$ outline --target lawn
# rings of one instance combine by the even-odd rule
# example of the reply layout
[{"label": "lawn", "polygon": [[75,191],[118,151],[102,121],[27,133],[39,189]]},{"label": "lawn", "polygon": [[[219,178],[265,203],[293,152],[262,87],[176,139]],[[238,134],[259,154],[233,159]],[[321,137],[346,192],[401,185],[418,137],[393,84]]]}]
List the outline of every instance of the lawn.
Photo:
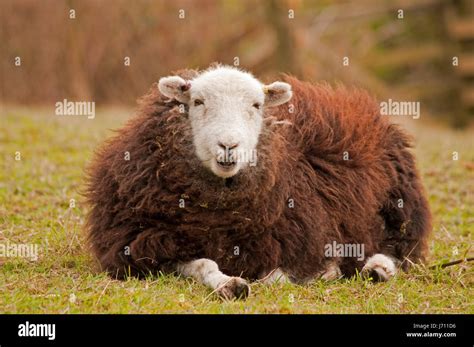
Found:
[{"label": "lawn", "polygon": [[[449,267],[445,269],[422,267],[415,268],[409,274],[401,273],[388,283],[378,284],[356,278],[331,282],[315,282],[306,286],[287,284],[266,285],[253,283],[251,296],[245,301],[222,302],[205,287],[189,279],[161,276],[140,280],[116,281],[97,271],[97,267],[86,246],[83,228],[86,209],[79,193],[83,184],[84,168],[97,144],[111,134],[110,129],[119,127],[133,111],[117,108],[97,109],[95,120],[77,116],[56,116],[53,109],[31,109],[5,106],[0,109],[1,126],[0,131],[0,243],[38,245],[38,260],[12,256],[0,258],[0,312],[5,313],[474,313],[474,262]],[[406,124],[417,138],[416,151],[419,167],[425,183],[434,218],[434,228],[430,244],[429,265],[461,258],[467,254],[473,255],[474,214],[474,128],[464,132],[456,132],[435,124],[411,120]],[[459,154],[458,160],[453,160],[453,151]]]}]

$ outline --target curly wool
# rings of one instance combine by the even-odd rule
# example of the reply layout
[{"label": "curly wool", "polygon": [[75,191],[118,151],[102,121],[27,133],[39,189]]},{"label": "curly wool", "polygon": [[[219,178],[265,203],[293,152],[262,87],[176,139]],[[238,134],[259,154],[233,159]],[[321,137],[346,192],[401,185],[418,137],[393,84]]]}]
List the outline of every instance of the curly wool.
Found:
[{"label": "curly wool", "polygon": [[[376,253],[387,254],[401,260],[404,268],[411,262],[423,261],[426,250],[426,240],[431,227],[429,209],[411,152],[409,139],[400,128],[381,116],[377,102],[365,92],[340,86],[333,88],[324,84],[314,85],[286,76],[294,91],[290,110],[287,104],[264,111],[268,121],[258,143],[258,166],[244,170],[230,180],[219,178],[203,167],[195,155],[190,125],[185,112],[180,113],[180,104],[161,95],[155,84],[141,100],[137,114],[98,150],[88,170],[87,200],[91,207],[87,222],[89,240],[102,268],[115,277],[122,278],[127,275],[140,276],[150,273],[174,272],[176,263],[202,258],[214,259],[223,273],[259,280],[278,266],[295,281],[303,282],[323,271],[328,263],[336,260],[345,276],[350,276],[362,268],[364,262],[353,258],[328,259],[324,253],[324,246],[336,242],[342,244],[364,244],[366,258]],[[179,74],[184,78],[192,78],[197,72],[188,69]],[[397,206],[398,199],[403,199],[403,209]],[[124,152],[130,153],[130,160],[124,160]]]}]

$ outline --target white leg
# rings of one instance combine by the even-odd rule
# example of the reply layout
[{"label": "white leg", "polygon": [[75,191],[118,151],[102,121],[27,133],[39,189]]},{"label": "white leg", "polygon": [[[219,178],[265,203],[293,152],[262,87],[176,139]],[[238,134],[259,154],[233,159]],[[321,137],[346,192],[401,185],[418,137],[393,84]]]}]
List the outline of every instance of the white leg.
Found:
[{"label": "white leg", "polygon": [[371,277],[377,281],[386,281],[395,275],[397,270],[394,261],[389,257],[383,254],[376,254],[368,259],[361,272],[362,277]]},{"label": "white leg", "polygon": [[260,281],[265,284],[282,283],[289,283],[290,281],[288,277],[280,268],[276,268],[263,278]]},{"label": "white leg", "polygon": [[200,259],[177,265],[177,270],[181,275],[194,278],[197,281],[206,285],[217,292],[217,294],[223,298],[229,300],[234,298],[247,297],[250,292],[250,288],[247,282],[243,279],[239,277],[231,277],[224,274],[220,271],[217,264],[213,261],[209,259],[202,258]]}]

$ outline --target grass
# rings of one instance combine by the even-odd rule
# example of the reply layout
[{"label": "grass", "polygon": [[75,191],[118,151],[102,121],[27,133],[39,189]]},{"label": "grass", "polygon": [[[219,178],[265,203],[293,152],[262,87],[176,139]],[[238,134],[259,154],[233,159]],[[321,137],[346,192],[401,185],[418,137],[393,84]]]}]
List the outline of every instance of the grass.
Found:
[{"label": "grass", "polygon": [[[39,258],[35,261],[17,257],[0,257],[0,311],[4,313],[474,313],[474,276],[472,263],[453,266],[442,270],[419,267],[408,273],[400,273],[389,283],[377,284],[355,278],[326,283],[315,282],[305,286],[278,284],[271,286],[253,283],[251,296],[245,301],[221,302],[204,286],[187,279],[164,276],[151,277],[145,280],[116,281],[97,271],[95,263],[86,248],[82,229],[86,209],[78,193],[83,181],[83,169],[95,147],[130,115],[129,111],[121,109],[99,109],[94,120],[78,117],[57,117],[52,109],[26,109],[6,106],[1,109],[0,152],[1,157],[0,180],[0,243],[39,244]],[[407,124],[415,134],[418,142],[416,152],[420,169],[428,192],[434,218],[434,229],[431,241],[429,264],[458,259],[468,253],[472,254],[474,214],[474,129],[459,133],[436,125],[411,120]],[[452,160],[453,151],[459,152],[459,161]],[[16,151],[21,152],[21,160],[15,160]],[[70,207],[71,199],[75,200],[75,207]]]}]

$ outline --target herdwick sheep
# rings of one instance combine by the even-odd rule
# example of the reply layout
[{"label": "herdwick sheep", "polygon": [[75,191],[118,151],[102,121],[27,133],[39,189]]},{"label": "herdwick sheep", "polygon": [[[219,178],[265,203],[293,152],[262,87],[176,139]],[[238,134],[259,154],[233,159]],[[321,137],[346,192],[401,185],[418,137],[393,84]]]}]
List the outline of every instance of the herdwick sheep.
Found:
[{"label": "herdwick sheep", "polygon": [[[424,261],[430,225],[430,212],[416,168],[409,137],[396,125],[380,114],[377,102],[366,92],[339,86],[334,88],[324,84],[314,85],[286,76],[283,81],[264,85],[249,73],[232,67],[217,65],[203,71],[184,70],[174,76],[161,78],[141,100],[138,114],[101,147],[90,167],[86,195],[91,208],[87,222],[89,240],[102,268],[116,278],[161,273],[173,273],[192,277],[210,287],[223,297],[229,299],[249,295],[249,280],[305,282],[319,278],[328,280],[360,273],[375,280],[388,280],[399,269],[407,270],[409,264]],[[329,245],[362,245],[363,257],[328,250]]]}]

